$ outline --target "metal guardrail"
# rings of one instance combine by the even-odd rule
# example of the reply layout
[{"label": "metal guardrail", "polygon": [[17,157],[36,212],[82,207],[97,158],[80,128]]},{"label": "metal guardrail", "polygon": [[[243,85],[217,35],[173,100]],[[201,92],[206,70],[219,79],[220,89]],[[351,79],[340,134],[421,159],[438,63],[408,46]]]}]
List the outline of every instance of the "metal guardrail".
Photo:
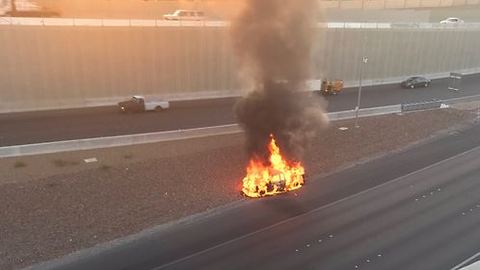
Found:
[{"label": "metal guardrail", "polygon": [[416,111],[442,108],[442,105],[453,105],[455,104],[476,101],[480,101],[480,95],[472,95],[474,96],[469,96],[457,98],[442,100],[435,100],[419,102],[401,104],[401,108],[402,112]]},{"label": "metal guardrail", "polygon": [[418,102],[414,103],[402,104],[401,107],[402,112],[415,111],[422,110],[426,110],[440,108],[443,101],[438,100],[434,100],[432,101]]},{"label": "metal guardrail", "polygon": [[445,100],[443,100],[443,104],[444,103],[448,105],[451,105],[461,103],[476,101],[480,101],[480,95],[472,95],[474,96],[469,96],[456,98]]},{"label": "metal guardrail", "polygon": [[408,0],[342,0],[320,0],[319,3],[323,8],[347,8],[363,10],[374,9],[374,10],[385,9],[408,9],[421,8],[452,7],[457,7],[462,6],[467,7],[470,5],[474,5],[478,4],[478,1],[472,0],[458,0],[454,1],[438,0],[418,0],[414,1]]}]

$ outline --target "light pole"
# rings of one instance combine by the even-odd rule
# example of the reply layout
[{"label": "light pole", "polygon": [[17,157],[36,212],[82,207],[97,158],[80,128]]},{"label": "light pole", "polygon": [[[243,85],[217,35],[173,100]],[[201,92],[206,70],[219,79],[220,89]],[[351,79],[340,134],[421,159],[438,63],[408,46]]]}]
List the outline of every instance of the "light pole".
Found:
[{"label": "light pole", "polygon": [[16,0],[12,0],[10,1],[11,3],[11,10],[12,14],[15,14],[17,11],[16,4]]},{"label": "light pole", "polygon": [[359,128],[359,124],[358,123],[360,106],[361,102],[362,86],[363,77],[364,67],[368,62],[368,58],[365,56],[363,56],[362,61],[360,68],[360,72],[359,87],[357,101],[357,105],[355,109],[355,127],[358,128]]},{"label": "light pole", "polygon": [[480,121],[480,104],[478,105],[477,116],[476,120],[477,122]]}]

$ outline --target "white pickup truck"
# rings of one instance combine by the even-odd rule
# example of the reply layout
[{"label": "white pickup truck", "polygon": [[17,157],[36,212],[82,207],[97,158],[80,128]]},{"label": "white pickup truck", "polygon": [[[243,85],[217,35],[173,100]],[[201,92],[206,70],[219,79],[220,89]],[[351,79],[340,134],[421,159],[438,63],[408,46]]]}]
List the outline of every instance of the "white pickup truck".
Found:
[{"label": "white pickup truck", "polygon": [[130,100],[117,103],[121,112],[134,112],[157,111],[162,111],[170,107],[169,101],[158,100],[151,98],[147,98],[143,96],[135,95]]},{"label": "white pickup truck", "polygon": [[204,12],[200,11],[192,10],[177,10],[171,14],[166,14],[163,16],[164,20],[185,21],[201,21],[205,20],[205,16]]}]

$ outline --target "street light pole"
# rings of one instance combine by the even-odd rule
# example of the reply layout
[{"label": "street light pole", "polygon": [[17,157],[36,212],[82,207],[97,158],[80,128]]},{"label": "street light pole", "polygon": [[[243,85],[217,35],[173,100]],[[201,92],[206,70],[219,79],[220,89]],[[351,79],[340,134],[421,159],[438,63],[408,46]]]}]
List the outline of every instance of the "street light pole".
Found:
[{"label": "street light pole", "polygon": [[357,105],[355,109],[355,127],[358,128],[359,128],[358,120],[359,118],[359,112],[361,103],[362,91],[362,87],[363,77],[364,67],[368,62],[368,58],[365,56],[363,56],[361,65],[360,70],[359,88],[358,93],[357,101]]},{"label": "street light pole", "polygon": [[12,14],[15,14],[17,12],[16,1],[17,0],[12,0],[10,1],[11,5],[11,10]]}]

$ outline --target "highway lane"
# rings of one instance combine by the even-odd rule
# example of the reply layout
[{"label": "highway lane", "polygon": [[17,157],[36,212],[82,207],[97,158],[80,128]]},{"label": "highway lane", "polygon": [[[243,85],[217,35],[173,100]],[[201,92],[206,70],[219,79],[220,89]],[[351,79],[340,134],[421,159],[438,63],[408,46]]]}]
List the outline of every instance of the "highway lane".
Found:
[{"label": "highway lane", "polygon": [[[231,98],[196,102],[173,103],[171,109],[160,113],[128,114],[120,114],[115,107],[110,107],[49,111],[0,114],[0,146],[4,146],[77,139],[142,133],[203,127],[236,123],[233,109],[236,99]],[[429,88],[409,89],[402,89],[397,84],[367,87],[363,90],[362,107],[372,107],[431,100],[436,99],[446,99],[480,94],[480,75],[471,75],[464,78],[462,84],[463,91],[456,92],[447,89],[448,83],[447,79],[434,80]],[[347,89],[339,95],[327,97],[328,111],[332,112],[353,109],[356,105],[357,89]]]},{"label": "highway lane", "polygon": [[312,181],[298,192],[259,200],[247,200],[233,207],[189,219],[142,234],[112,246],[90,250],[82,255],[47,263],[34,269],[140,269],[344,269],[394,269],[449,269],[474,254],[478,252],[480,240],[480,206],[480,181],[480,125],[470,129],[421,145],[404,152],[394,154]]},{"label": "highway lane", "polygon": [[478,195],[480,191],[480,148],[473,152],[413,174],[328,207],[320,208],[281,223],[227,243],[180,261],[155,268],[156,269],[340,269],[418,269],[430,270],[449,269],[468,256],[479,251],[480,235],[480,199]]}]

